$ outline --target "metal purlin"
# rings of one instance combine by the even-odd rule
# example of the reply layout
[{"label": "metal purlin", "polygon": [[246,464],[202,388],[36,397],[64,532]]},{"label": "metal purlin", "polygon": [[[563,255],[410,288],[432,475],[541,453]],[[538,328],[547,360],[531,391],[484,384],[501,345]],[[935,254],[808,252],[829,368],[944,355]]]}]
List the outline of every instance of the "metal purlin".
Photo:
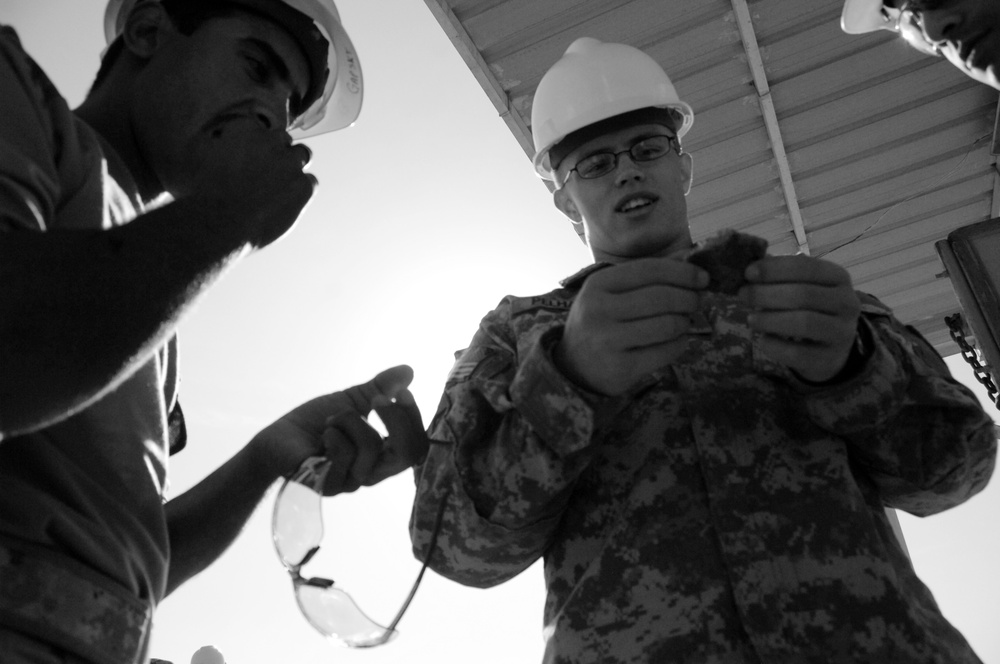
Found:
[{"label": "metal purlin", "polygon": [[810,255],[810,251],[793,179],[774,106],[752,20],[746,0],[731,0],[739,30],[753,78],[761,111],[779,173],[781,185],[792,227],[799,249],[804,255]]}]

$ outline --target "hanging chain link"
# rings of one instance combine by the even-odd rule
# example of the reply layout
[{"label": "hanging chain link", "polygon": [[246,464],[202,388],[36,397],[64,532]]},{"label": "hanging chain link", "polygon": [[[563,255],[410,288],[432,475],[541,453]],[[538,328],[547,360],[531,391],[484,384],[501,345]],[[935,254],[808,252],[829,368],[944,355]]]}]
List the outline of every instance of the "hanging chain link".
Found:
[{"label": "hanging chain link", "polygon": [[960,313],[955,314],[944,318],[952,338],[960,348],[962,356],[970,366],[977,381],[985,387],[991,401],[1000,409],[1000,399],[998,399],[998,389],[990,373],[982,362],[976,349],[966,338],[963,321]]}]

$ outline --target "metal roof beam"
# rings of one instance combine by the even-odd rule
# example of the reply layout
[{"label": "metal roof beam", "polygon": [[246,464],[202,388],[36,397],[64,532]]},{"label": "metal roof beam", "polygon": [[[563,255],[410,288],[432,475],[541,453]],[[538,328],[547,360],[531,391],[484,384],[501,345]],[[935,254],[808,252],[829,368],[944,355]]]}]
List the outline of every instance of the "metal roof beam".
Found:
[{"label": "metal roof beam", "polygon": [[534,150],[531,132],[518,113],[511,108],[509,96],[484,59],[463,25],[450,6],[448,0],[424,0],[426,4],[491,101],[506,124],[529,158],[533,158]]},{"label": "metal roof beam", "polygon": [[759,104],[779,172],[780,180],[793,231],[800,251],[806,255],[810,254],[809,246],[790,168],[761,56],[748,6],[745,0],[732,0],[732,5],[757,92]]}]

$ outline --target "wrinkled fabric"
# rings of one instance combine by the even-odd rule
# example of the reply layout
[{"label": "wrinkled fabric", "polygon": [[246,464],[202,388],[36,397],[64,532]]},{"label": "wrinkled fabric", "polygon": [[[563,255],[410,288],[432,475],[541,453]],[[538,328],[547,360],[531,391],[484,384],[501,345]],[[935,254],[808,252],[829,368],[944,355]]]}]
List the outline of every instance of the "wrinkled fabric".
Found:
[{"label": "wrinkled fabric", "polygon": [[6,629],[0,625],[0,650],[4,655],[4,664],[89,664],[86,660],[49,644],[37,640],[15,631]]},{"label": "wrinkled fabric", "polygon": [[106,578],[93,574],[87,567],[79,566],[70,570],[66,560],[51,554],[43,548],[11,546],[0,537],[0,625],[7,625],[42,638],[51,645],[85,653],[91,661],[107,664],[125,664],[138,661],[145,649],[151,618],[150,604],[135,599],[124,589],[113,586]]},{"label": "wrinkled fabric", "polygon": [[893,533],[885,506],[925,516],[957,505],[985,487],[997,452],[992,423],[971,392],[951,378],[945,364],[929,345],[872,297],[864,296],[859,330],[872,348],[857,374],[831,386],[807,385],[763,354],[746,324],[747,311],[732,297],[711,296],[685,355],[620,398],[588,394],[565,378],[551,361],[572,301],[593,266],[563,283],[565,287],[539,297],[506,297],[482,322],[468,349],[458,355],[428,434],[438,443],[415,472],[417,491],[410,525],[415,555],[424,554],[440,498],[451,492],[431,568],[465,585],[488,587],[507,581],[543,557],[548,594],[544,613],[545,663],[696,663],[700,664],[979,663],[961,634],[945,620]]}]

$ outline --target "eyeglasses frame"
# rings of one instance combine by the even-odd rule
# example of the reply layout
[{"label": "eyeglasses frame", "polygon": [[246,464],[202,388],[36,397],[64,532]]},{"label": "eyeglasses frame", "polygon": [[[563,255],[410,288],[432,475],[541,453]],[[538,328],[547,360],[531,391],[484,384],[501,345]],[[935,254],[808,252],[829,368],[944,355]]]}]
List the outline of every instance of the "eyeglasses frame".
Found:
[{"label": "eyeglasses frame", "polygon": [[[598,179],[612,173],[618,168],[621,155],[628,153],[633,163],[648,163],[662,158],[671,152],[669,148],[661,154],[647,159],[639,159],[631,152],[647,141],[657,138],[668,138],[670,146],[678,156],[684,153],[679,138],[676,134],[657,134],[641,138],[627,149],[615,152],[608,150],[598,151],[590,154],[577,161],[576,165],[567,172],[563,184],[568,181],[570,176],[575,172],[579,178],[586,180]],[[595,156],[612,155],[613,163],[610,169],[596,175],[585,175],[577,169],[581,163]]]}]

